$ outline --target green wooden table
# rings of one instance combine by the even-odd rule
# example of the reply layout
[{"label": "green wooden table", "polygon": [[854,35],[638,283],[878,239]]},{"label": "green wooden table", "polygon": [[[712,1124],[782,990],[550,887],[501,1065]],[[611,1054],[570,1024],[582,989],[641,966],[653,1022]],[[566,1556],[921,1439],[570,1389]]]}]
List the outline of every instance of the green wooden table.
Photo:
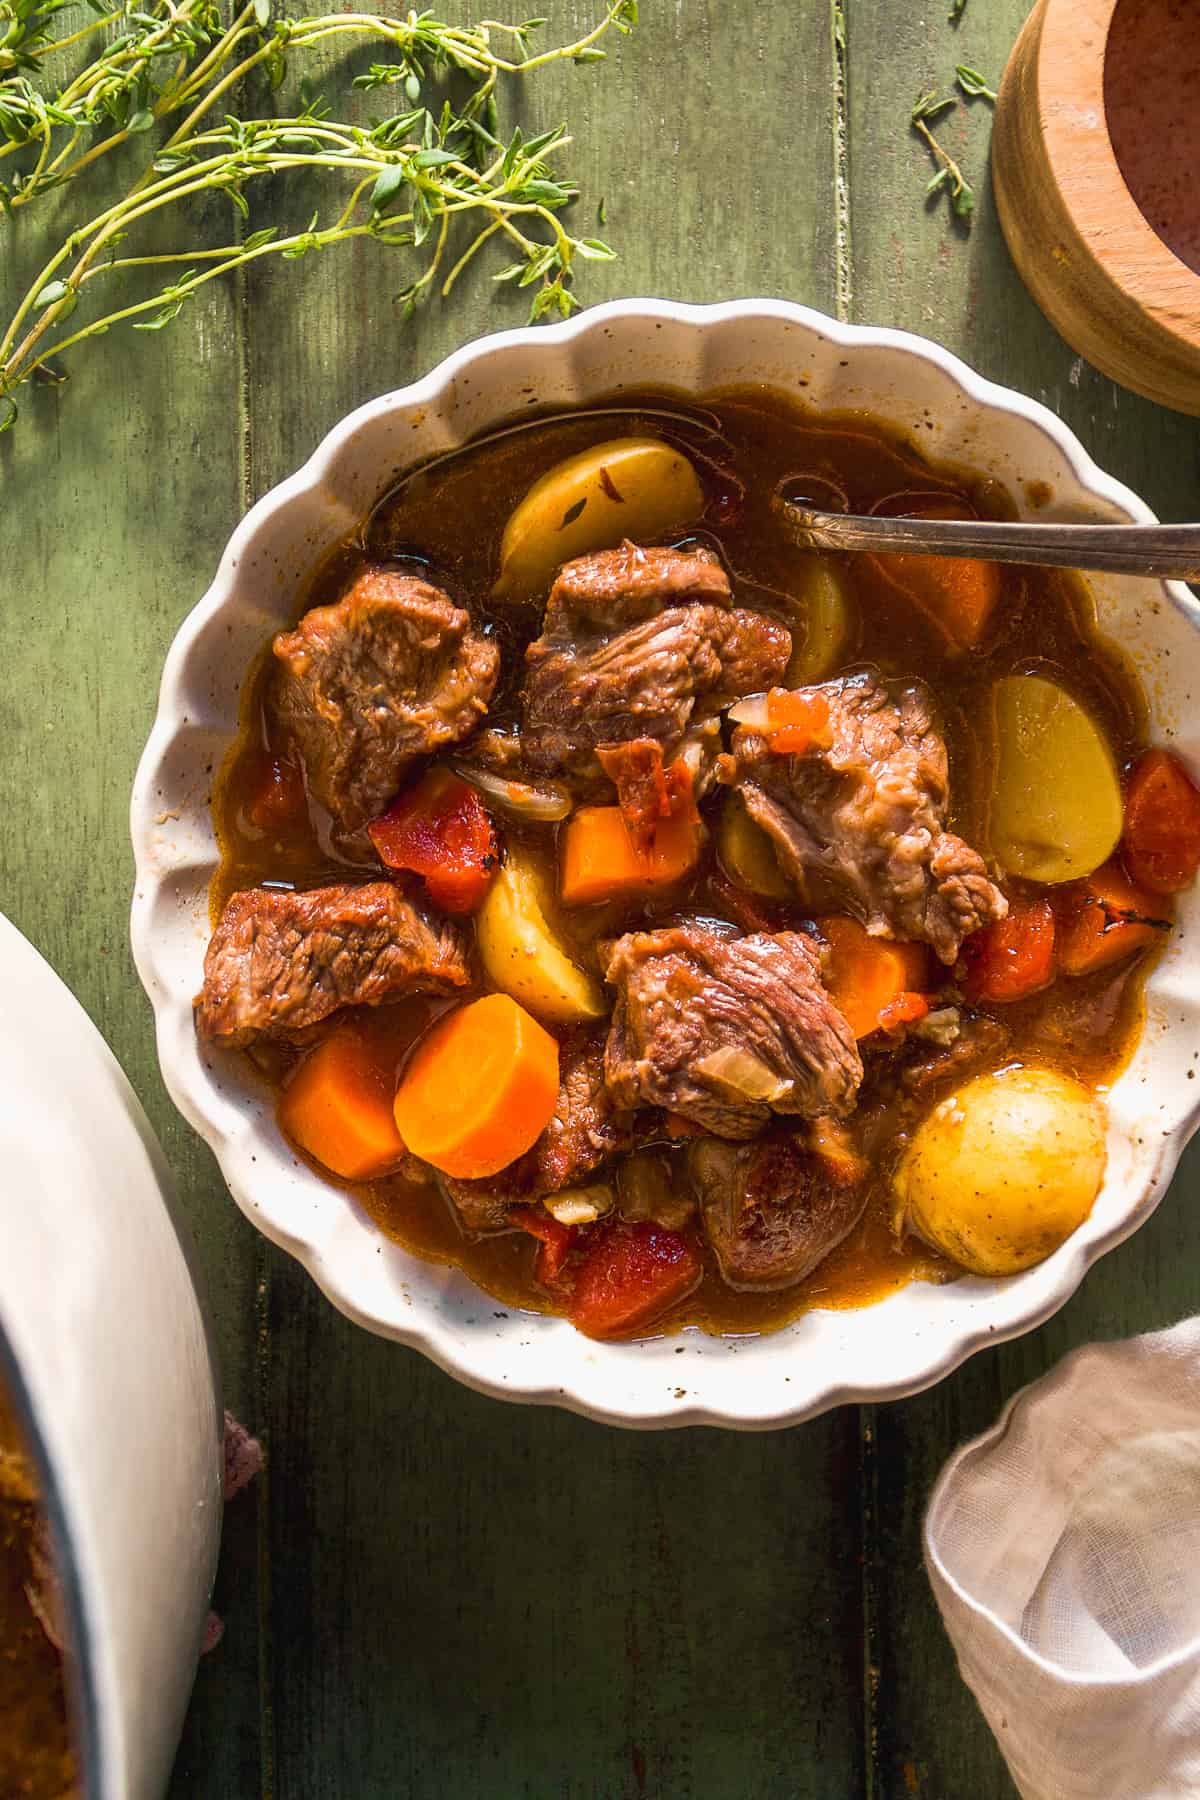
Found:
[{"label": "green wooden table", "polygon": [[[635,1436],[547,1410],[507,1408],[463,1390],[416,1355],[356,1331],[233,1208],[209,1154],[171,1109],[157,1075],[150,1015],[128,955],[128,794],[167,647],[245,506],[302,462],[325,431],[354,405],[417,376],[456,344],[520,316],[496,300],[485,268],[449,308],[433,305],[402,330],[389,299],[402,280],[386,255],[367,245],[206,292],[170,333],[114,334],[79,360],[69,388],[40,391],[1,446],[4,614],[12,625],[0,678],[0,903],[76,991],[122,1060],[160,1132],[198,1241],[211,1295],[228,1404],[265,1439],[269,1472],[228,1514],[217,1596],[227,1635],[200,1671],[172,1788],[178,1796],[427,1796],[702,1800],[997,1799],[1013,1792],[994,1744],[957,1674],[920,1565],[919,1520],[931,1480],[951,1448],[990,1421],[1008,1394],[1081,1342],[1161,1325],[1197,1309],[1200,1163],[1191,1156],[1155,1218],[1042,1331],[976,1358],[934,1391],[896,1406],[838,1412],[793,1432],[743,1437],[706,1430]],[[1198,427],[1119,391],[1072,355],[1025,296],[1008,261],[983,174],[989,124],[979,104],[950,118],[945,136],[979,175],[979,210],[969,237],[921,199],[928,168],[906,122],[914,97],[967,61],[998,77],[1026,0],[971,0],[957,29],[940,1],[797,0],[643,0],[644,23],[605,69],[556,71],[529,90],[530,120],[571,116],[589,207],[602,194],[621,261],[592,270],[588,298],[647,293],[697,301],[763,293],[929,334],[1062,414],[1096,458],[1170,519],[1196,516]],[[31,271],[54,205],[4,230],[0,289]],[[586,0],[549,0],[555,32],[595,17]]]}]

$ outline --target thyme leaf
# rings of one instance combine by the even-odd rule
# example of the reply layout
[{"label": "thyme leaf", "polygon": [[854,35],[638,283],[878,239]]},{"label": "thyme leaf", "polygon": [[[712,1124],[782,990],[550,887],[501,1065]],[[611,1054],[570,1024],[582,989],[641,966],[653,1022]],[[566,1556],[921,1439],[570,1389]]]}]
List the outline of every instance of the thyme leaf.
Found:
[{"label": "thyme leaf", "polygon": [[980,72],[969,66],[960,64],[956,66],[956,82],[963,94],[969,98],[982,98],[994,105],[998,96]]}]

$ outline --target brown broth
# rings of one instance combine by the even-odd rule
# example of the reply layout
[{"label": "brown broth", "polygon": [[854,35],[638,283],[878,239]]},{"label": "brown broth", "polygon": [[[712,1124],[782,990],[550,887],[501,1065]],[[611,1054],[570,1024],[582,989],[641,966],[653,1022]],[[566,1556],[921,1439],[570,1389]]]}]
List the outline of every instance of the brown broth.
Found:
[{"label": "brown broth", "polygon": [[[613,437],[645,433],[673,440],[697,462],[708,498],[703,525],[685,535],[717,547],[733,576],[739,604],[778,612],[794,581],[798,555],[780,529],[769,500],[784,484],[822,500],[833,490],[856,512],[907,491],[959,496],[984,517],[1012,517],[1012,499],[997,483],[972,471],[931,464],[910,439],[866,415],[818,416],[783,394],[757,389],[713,394],[696,403],[669,393],[622,396],[609,407],[529,422],[408,473],[296,598],[296,613],[338,598],[366,563],[421,561],[433,579],[495,632],[504,650],[505,673],[488,721],[501,724],[516,715],[523,647],[540,627],[536,612],[496,614],[489,601],[503,528],[514,506],[537,478],[565,457]],[[843,565],[857,605],[859,628],[841,666],[872,665],[887,677],[925,679],[937,698],[949,748],[956,829],[980,842],[988,776],[987,733],[993,683],[1014,672],[1049,674],[1085,704],[1124,766],[1145,742],[1146,704],[1129,664],[1098,631],[1090,592],[1077,576],[1046,570],[1004,568],[998,623],[979,650],[953,657],[912,605],[853,557]],[[856,1231],[803,1282],[780,1293],[736,1293],[721,1280],[707,1249],[705,1280],[658,1330],[693,1325],[735,1335],[776,1329],[809,1308],[866,1305],[914,1279],[953,1280],[959,1271],[910,1237],[897,1242],[892,1225],[889,1177],[902,1141],[894,1135],[876,1161],[868,1206]],[[221,772],[213,803],[222,859],[211,893],[214,921],[231,891],[267,882],[305,887],[363,870],[341,857],[317,808],[289,835],[268,840],[246,821],[245,805],[262,758],[277,752],[264,702],[270,646],[247,680],[241,734]],[[1099,1090],[1111,1082],[1133,1049],[1142,1019],[1143,962],[1055,987],[1019,1005],[994,1009],[1014,1033],[1014,1056],[1055,1066]],[[469,1239],[435,1186],[395,1177],[351,1189],[383,1231],[423,1257],[456,1265],[505,1306],[554,1310],[532,1279],[534,1244],[524,1233]],[[552,921],[581,964],[596,968],[596,937],[654,919],[654,908],[560,910]],[[381,1010],[368,1026],[399,1065],[435,1007],[423,1001]],[[713,864],[711,846],[693,884],[661,901],[657,912],[722,910],[706,886]],[[273,1048],[255,1058],[274,1085],[284,1082],[297,1053]],[[519,836],[527,850],[553,861],[550,828]]]}]

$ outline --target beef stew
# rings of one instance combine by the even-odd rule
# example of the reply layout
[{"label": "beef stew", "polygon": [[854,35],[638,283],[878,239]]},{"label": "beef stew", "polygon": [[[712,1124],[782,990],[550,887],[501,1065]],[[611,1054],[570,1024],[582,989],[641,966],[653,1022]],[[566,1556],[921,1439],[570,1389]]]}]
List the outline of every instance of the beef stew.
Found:
[{"label": "beef stew", "polygon": [[[1171,928],[1171,898],[1200,864],[1200,796],[1178,763],[1146,747],[1146,705],[1132,670],[1098,630],[1088,589],[1065,573],[904,556],[828,559],[795,549],[784,502],[793,494],[862,511],[1011,516],[1010,497],[974,472],[932,466],[914,443],[871,418],[816,417],[785,396],[755,390],[685,402],[650,394],[555,418],[526,420],[408,473],[326,564],[246,683],[243,732],[222,770],[213,805],[222,855],[198,1029],[215,1046],[241,1048],[277,1091],[288,1138],[328,1178],[347,1182],[381,1228],[421,1255],[455,1263],[502,1304],[563,1313],[592,1336],[635,1335],[693,1323],[725,1334],[773,1330],[811,1305],[862,1305],[914,1279],[1015,1270],[1047,1253],[1087,1214],[1103,1174],[1103,1093],[1137,1042],[1145,970]],[[1042,1138],[1020,1193],[997,1196],[991,1172],[1034,1115]],[[970,1127],[947,1148],[945,1101],[953,1094]],[[1006,1213],[1002,1243],[976,1229],[995,1204]]]}]

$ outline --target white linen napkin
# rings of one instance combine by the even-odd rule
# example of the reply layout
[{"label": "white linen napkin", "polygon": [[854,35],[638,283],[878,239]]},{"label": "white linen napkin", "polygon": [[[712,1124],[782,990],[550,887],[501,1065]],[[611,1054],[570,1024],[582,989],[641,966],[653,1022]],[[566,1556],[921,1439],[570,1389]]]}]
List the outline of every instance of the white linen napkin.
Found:
[{"label": "white linen napkin", "polygon": [[991,1430],[953,1455],[934,1487],[925,1521],[925,1563],[962,1675],[981,1706],[1024,1800],[1171,1800],[1200,1797],[1200,1319],[1167,1331],[1074,1352],[1046,1376],[1014,1397]]}]

